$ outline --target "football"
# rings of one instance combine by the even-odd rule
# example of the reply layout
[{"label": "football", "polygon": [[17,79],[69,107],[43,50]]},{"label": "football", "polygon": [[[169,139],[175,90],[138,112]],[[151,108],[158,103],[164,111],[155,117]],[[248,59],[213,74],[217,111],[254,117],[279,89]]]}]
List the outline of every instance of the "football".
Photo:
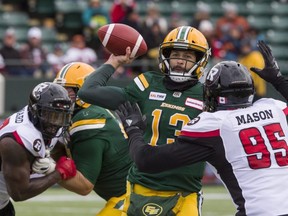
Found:
[{"label": "football", "polygon": [[147,51],[147,46],[145,41],[142,36],[138,31],[131,27],[127,25],[118,23],[111,23],[113,24],[108,24],[103,26],[98,29],[97,33],[99,38],[102,43],[103,46],[110,52],[115,55],[125,55],[126,51],[126,49],[129,45],[131,48],[131,57],[137,57],[142,55],[146,53]]}]

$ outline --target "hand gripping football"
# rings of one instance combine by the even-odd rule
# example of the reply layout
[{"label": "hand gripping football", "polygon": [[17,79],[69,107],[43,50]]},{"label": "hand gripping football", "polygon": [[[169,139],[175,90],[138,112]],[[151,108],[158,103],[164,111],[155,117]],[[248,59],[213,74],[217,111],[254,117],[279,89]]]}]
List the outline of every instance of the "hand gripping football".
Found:
[{"label": "hand gripping football", "polygon": [[128,47],[129,45],[131,49],[131,57],[137,57],[142,55],[146,53],[147,51],[147,46],[142,36],[138,31],[131,27],[127,25],[118,23],[111,23],[113,24],[108,24],[103,26],[99,28],[97,33],[100,40],[105,48],[110,52],[115,55],[125,55],[127,46]]}]

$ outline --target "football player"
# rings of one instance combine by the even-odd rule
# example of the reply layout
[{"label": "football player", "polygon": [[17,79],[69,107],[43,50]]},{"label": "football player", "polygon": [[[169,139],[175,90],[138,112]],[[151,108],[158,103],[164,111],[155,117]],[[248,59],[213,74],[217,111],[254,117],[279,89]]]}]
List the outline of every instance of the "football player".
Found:
[{"label": "football player", "polygon": [[[288,128],[287,121],[288,109],[287,104],[279,100],[264,98],[252,103],[255,90],[251,75],[245,67],[239,63],[231,61],[223,61],[214,66],[207,75],[204,86],[204,112],[192,120],[182,128],[179,136],[172,145],[161,145],[151,148],[142,136],[145,126],[139,109],[135,106],[127,103],[119,107],[119,113],[129,138],[129,143],[131,154],[140,171],[147,172],[152,174],[202,161],[206,161],[214,167],[215,174],[222,180],[229,192],[237,209],[237,216],[288,215],[288,203],[286,199],[288,192]],[[282,94],[288,101],[288,83],[281,74],[269,48],[260,43],[271,58],[263,70],[253,68],[262,78],[270,81]]]},{"label": "football player", "polygon": [[62,181],[60,185],[71,191],[81,195],[88,195],[92,190],[107,202],[105,206],[101,211],[97,213],[97,216],[120,216],[122,211],[120,210],[123,205],[126,189],[126,179],[128,171],[132,164],[132,161],[128,153],[127,135],[125,133],[122,125],[113,112],[98,106],[88,104],[77,97],[77,93],[82,86],[85,78],[95,70],[93,67],[85,63],[77,62],[73,62],[64,66],[57,74],[53,82],[61,85],[66,88],[71,99],[76,102],[72,120],[72,124],[69,130],[70,140],[69,144],[72,157],[75,161],[77,168],[77,175],[68,181]]},{"label": "football player", "polygon": [[36,86],[30,94],[29,104],[21,110],[7,118],[0,126],[0,162],[1,166],[0,177],[0,216],[15,216],[14,207],[10,200],[10,196],[15,201],[23,201],[36,196],[40,194],[50,187],[62,180],[66,180],[76,175],[76,168],[73,160],[63,156],[56,162],[56,167],[52,158],[45,169],[47,175],[37,178],[31,178],[31,168],[33,163],[36,158],[45,158],[45,151],[53,149],[58,137],[62,135],[67,129],[70,123],[73,108],[73,104],[64,88],[56,84],[48,82],[44,82]]},{"label": "football player", "polygon": [[[83,87],[78,91],[78,96],[86,102],[114,110],[121,104],[126,101],[137,102],[141,110],[147,117],[147,128],[144,133],[145,141],[152,146],[173,142],[178,135],[183,125],[187,124],[190,120],[198,115],[202,110],[202,85],[199,80],[208,61],[210,51],[207,41],[201,32],[194,28],[189,26],[184,26],[173,29],[166,37],[160,47],[159,57],[160,63],[160,72],[156,71],[152,71],[143,73],[137,77],[127,87],[123,88],[105,85],[117,67],[134,61],[130,57],[131,52],[130,47],[127,48],[126,55],[120,56],[111,55],[107,62],[86,78]],[[180,216],[195,215],[200,215],[202,201],[201,190],[202,186],[201,181],[206,163],[200,162],[200,163],[165,172],[154,174],[148,174],[140,171],[134,164],[130,170],[128,177],[127,196],[124,208],[124,214],[133,215],[149,215],[153,214],[162,215],[168,215],[172,214]]]}]

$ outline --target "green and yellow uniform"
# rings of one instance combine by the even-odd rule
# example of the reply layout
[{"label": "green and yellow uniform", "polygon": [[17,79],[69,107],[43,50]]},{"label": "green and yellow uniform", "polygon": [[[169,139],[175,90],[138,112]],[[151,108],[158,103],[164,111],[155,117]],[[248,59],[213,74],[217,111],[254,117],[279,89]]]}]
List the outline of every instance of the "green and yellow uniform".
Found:
[{"label": "green and yellow uniform", "polygon": [[[120,88],[112,86],[105,86],[108,80],[115,70],[111,65],[102,65],[86,79],[85,83],[77,94],[84,101],[114,110],[122,103],[127,100],[133,102],[137,102],[142,112],[147,117],[147,128],[144,135],[145,141],[151,145],[155,145],[173,142],[178,135],[182,126],[189,122],[189,120],[197,116],[202,110],[202,85],[198,83],[184,91],[176,91],[168,90],[163,83],[165,75],[157,72],[147,72],[140,75],[134,79],[134,81],[124,88]],[[198,193],[201,191],[201,180],[205,166],[204,162],[168,171],[157,174],[150,174],[139,172],[134,164],[129,172],[128,179],[127,197],[124,212],[134,212],[127,215],[158,215],[150,209],[154,206],[146,206],[143,202],[143,208],[139,209],[139,212],[131,211],[129,204],[136,203],[136,205],[142,204],[141,197],[137,200],[130,196],[130,192],[134,192],[141,195],[152,198],[156,196],[165,197],[170,197],[179,194],[185,195],[185,199],[174,203],[178,210],[173,209],[173,212],[178,215],[195,215],[199,214],[200,197]]]},{"label": "green and yellow uniform", "polygon": [[121,211],[118,210],[119,206],[123,205],[123,198],[126,192],[126,180],[127,174],[132,162],[128,154],[127,139],[126,141],[127,136],[123,130],[122,124],[120,123],[112,112],[101,107],[91,105],[88,108],[82,109],[75,114],[72,120],[72,126],[70,127],[71,143],[71,152],[77,166],[77,170],[81,172],[90,182],[94,184],[94,191],[101,197],[107,201],[106,208],[96,215],[121,215]]}]

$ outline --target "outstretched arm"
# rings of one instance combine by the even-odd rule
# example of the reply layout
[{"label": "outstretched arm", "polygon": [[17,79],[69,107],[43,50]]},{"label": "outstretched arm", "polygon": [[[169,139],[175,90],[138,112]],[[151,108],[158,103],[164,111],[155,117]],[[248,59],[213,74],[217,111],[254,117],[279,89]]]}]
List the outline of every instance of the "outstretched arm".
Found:
[{"label": "outstretched arm", "polygon": [[283,76],[282,75],[279,68],[274,56],[273,56],[271,48],[263,41],[258,41],[257,45],[264,59],[265,65],[266,66],[262,69],[257,68],[253,67],[249,69],[254,72],[260,76],[263,79],[268,82],[272,84],[278,92],[280,92],[283,97],[288,101],[288,79]]},{"label": "outstretched arm", "polygon": [[207,143],[216,143],[213,139],[200,142],[198,141],[198,145],[194,145],[197,141],[185,138],[177,139],[175,143],[172,143],[168,145],[151,146],[146,143],[143,138],[143,132],[146,126],[145,117],[143,119],[141,112],[139,108],[136,104],[131,105],[129,101],[127,101],[118,108],[117,112],[123,124],[123,126],[129,138],[129,153],[132,159],[135,163],[140,171],[150,173],[155,173],[183,166],[192,164],[200,161],[204,161],[208,159],[210,155],[214,153],[214,149],[210,146],[207,145]]},{"label": "outstretched arm", "polygon": [[[135,128],[128,133],[129,139],[129,153],[132,159],[135,163],[137,167],[141,172],[152,173],[156,173],[176,168],[183,166],[190,165],[202,161],[207,161],[212,154],[214,154],[214,149],[206,145],[197,145],[197,140],[178,139],[173,143],[156,146],[149,145],[144,141],[141,130]],[[205,143],[215,143],[215,140],[211,139],[211,141],[207,140],[206,139]]]},{"label": "outstretched arm", "polygon": [[113,110],[115,110],[119,105],[125,101],[125,95],[122,88],[111,86],[106,86],[108,81],[114,72],[118,67],[122,65],[131,63],[135,59],[131,58],[130,59],[131,51],[129,46],[126,50],[126,55],[116,56],[112,54],[106,62],[95,71],[87,77],[82,87],[78,92],[78,96],[84,101],[88,103],[96,105]]}]

